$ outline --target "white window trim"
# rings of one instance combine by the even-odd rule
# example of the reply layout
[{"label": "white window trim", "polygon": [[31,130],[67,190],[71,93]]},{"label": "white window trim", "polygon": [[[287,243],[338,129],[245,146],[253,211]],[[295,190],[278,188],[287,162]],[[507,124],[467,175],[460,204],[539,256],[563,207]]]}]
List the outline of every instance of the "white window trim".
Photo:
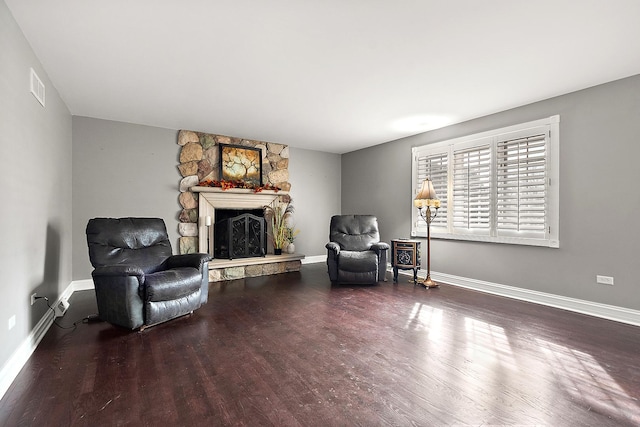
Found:
[{"label": "white window trim", "polygon": [[[431,237],[445,239],[539,246],[556,248],[560,247],[559,236],[559,130],[560,116],[556,115],[551,117],[444,141],[412,148],[412,200],[419,191],[419,185],[417,175],[418,157],[432,154],[448,152],[448,190],[446,195],[438,194],[440,198],[447,198],[448,213],[447,227],[431,227]],[[546,149],[547,174],[546,221],[544,238],[522,237],[522,233],[514,232],[511,236],[497,235],[495,224],[495,197],[492,203],[492,226],[487,234],[479,234],[475,231],[464,233],[453,229],[453,153],[458,150],[478,145],[487,140],[491,141],[492,163],[492,192],[494,198],[497,191],[497,173],[496,147],[498,140],[504,140],[507,134],[518,135],[533,135],[536,131],[539,135],[542,127],[547,134]],[[426,227],[420,220],[418,209],[412,208],[411,225],[411,237],[426,237]]]}]

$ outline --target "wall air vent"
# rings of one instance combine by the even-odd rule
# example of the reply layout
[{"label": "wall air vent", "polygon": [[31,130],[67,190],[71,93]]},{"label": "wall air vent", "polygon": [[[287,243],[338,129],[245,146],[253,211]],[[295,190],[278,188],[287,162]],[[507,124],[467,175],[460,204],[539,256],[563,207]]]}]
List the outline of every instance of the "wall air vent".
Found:
[{"label": "wall air vent", "polygon": [[36,73],[32,67],[30,70],[30,91],[43,107],[45,106],[45,87],[41,80]]}]

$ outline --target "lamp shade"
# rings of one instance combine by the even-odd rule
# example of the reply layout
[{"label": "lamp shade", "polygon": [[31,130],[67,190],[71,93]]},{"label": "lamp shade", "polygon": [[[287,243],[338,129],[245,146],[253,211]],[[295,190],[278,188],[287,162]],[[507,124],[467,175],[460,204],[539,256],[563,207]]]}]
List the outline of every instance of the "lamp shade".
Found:
[{"label": "lamp shade", "polygon": [[428,207],[427,206],[440,208],[440,200],[437,199],[437,196],[431,180],[427,177],[423,182],[420,190],[418,194],[414,200],[414,206],[418,208]]}]

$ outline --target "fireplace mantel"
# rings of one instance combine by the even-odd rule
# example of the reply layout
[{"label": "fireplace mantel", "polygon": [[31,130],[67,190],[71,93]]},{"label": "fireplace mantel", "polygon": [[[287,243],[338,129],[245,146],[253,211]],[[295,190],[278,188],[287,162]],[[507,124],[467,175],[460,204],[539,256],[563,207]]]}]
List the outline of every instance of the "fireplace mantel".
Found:
[{"label": "fireplace mantel", "polygon": [[274,196],[283,195],[287,195],[290,193],[287,191],[263,190],[259,192],[255,192],[254,190],[242,188],[232,188],[225,190],[219,187],[199,186],[194,186],[190,188],[190,191],[202,193],[208,193],[231,194],[242,194],[258,196],[261,195],[270,195]]},{"label": "fireplace mantel", "polygon": [[[212,234],[215,218],[215,209],[260,209],[267,205],[271,204],[277,197],[289,194],[285,191],[264,190],[257,193],[249,189],[239,189],[235,188],[224,190],[218,187],[193,186],[190,191],[199,193],[199,201],[198,205],[199,211],[199,251],[205,253],[213,254],[209,244],[212,239]],[[212,221],[211,226],[207,227],[205,223],[205,217],[210,217]]]}]

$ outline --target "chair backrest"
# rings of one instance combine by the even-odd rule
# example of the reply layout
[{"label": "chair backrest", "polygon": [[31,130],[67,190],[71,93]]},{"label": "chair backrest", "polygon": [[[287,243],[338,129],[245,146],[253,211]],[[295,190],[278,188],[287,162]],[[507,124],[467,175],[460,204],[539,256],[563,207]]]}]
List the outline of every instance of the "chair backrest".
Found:
[{"label": "chair backrest", "polygon": [[331,217],[330,228],[330,241],[338,243],[343,250],[356,251],[370,250],[371,245],[380,241],[377,218],[372,215],[336,215]]},{"label": "chair backrest", "polygon": [[146,273],[155,272],[169,256],[173,255],[165,224],[161,218],[95,218],[89,220],[86,230],[87,241],[89,249],[89,258],[94,268],[118,264],[134,265],[140,267]]}]

